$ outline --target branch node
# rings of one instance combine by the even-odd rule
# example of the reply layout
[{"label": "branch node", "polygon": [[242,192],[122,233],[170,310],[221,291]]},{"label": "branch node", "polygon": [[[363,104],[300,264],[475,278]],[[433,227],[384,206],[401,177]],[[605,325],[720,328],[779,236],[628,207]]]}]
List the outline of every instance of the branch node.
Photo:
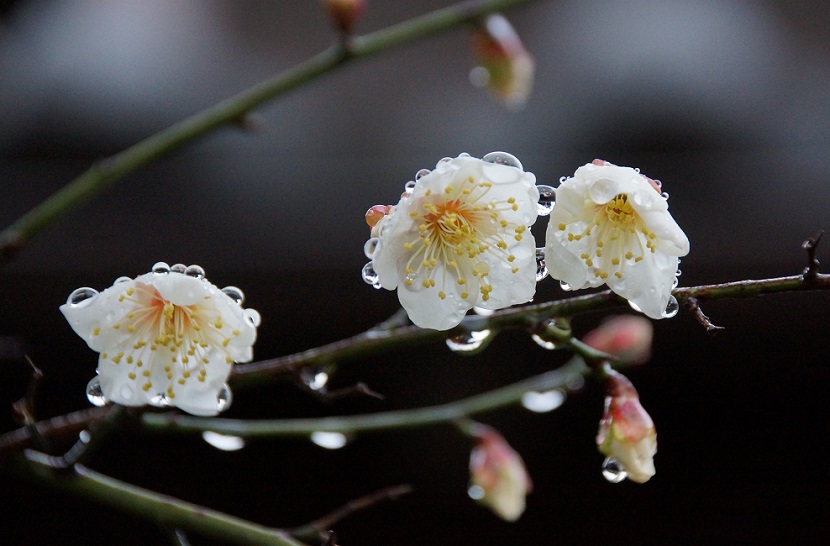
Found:
[{"label": "branch node", "polygon": [[686,299],[684,303],[688,310],[690,310],[701,325],[705,328],[707,333],[714,336],[718,331],[724,330],[726,328],[713,324],[711,321],[703,312],[698,301],[694,296],[691,296]]},{"label": "branch node", "polygon": [[802,243],[802,248],[807,252],[808,264],[803,273],[803,277],[804,281],[811,281],[815,279],[819,272],[820,263],[816,256],[816,250],[824,232],[821,230],[815,235],[809,238]]}]

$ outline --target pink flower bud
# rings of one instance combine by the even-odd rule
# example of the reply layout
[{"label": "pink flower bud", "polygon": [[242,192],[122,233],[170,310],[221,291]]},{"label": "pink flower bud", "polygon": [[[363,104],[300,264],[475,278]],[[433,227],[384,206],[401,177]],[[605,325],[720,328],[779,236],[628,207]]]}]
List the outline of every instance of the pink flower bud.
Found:
[{"label": "pink flower bud", "polygon": [[471,483],[470,496],[493,511],[498,516],[507,521],[516,521],[525,510],[525,497],[532,489],[532,483],[520,456],[495,429],[477,423],[474,434],[478,443],[471,452],[470,465]]},{"label": "pink flower bud", "polygon": [[473,73],[472,79],[474,84],[487,87],[511,109],[520,109],[527,101],[532,89],[535,70],[535,63],[532,57],[525,49],[518,35],[506,18],[498,14],[492,14],[473,31],[474,50],[481,64]]},{"label": "pink flower bud", "polygon": [[642,483],[647,481],[656,473],[653,458],[657,450],[656,433],[653,421],[640,403],[638,395],[632,383],[624,375],[612,371],[606,381],[607,392],[604,414],[601,420],[596,440],[600,452],[610,458],[615,459],[633,482]]},{"label": "pink flower bud", "polygon": [[638,364],[647,361],[650,356],[651,345],[653,336],[653,327],[650,321],[640,316],[628,315],[622,315],[608,319],[583,337],[583,342],[595,349],[617,357],[620,361],[631,364]]},{"label": "pink flower bud", "polygon": [[365,9],[366,5],[366,0],[323,0],[326,8],[329,13],[336,28],[344,33],[350,33],[354,25],[360,17]]}]

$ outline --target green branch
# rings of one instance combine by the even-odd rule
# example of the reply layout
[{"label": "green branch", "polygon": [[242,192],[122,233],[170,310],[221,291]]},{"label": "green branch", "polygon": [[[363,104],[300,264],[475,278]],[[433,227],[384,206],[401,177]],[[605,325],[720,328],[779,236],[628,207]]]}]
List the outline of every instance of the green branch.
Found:
[{"label": "green branch", "polygon": [[38,452],[28,451],[21,456],[15,457],[6,467],[18,476],[24,475],[37,482],[136,516],[154,523],[167,524],[173,527],[231,543],[276,546],[305,546],[284,531],[260,525],[201,506],[186,502],[123,482],[99,473],[81,465],[76,465],[70,470],[61,472],[52,463],[53,458]]},{"label": "green branch", "polygon": [[250,111],[288,92],[317,79],[352,60],[365,58],[438,33],[469,22],[486,14],[527,3],[532,0],[470,0],[436,11],[361,37],[355,37],[344,45],[339,43],[295,67],[202,111],[159,132],[115,155],[93,164],[89,169],[20,218],[0,233],[0,262],[9,260],[26,242],[61,216],[125,176],[221,128],[242,121]]}]

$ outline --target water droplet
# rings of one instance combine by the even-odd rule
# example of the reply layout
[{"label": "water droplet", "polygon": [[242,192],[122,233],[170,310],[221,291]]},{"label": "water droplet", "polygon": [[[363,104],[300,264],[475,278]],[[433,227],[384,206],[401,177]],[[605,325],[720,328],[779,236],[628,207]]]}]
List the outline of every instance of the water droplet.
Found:
[{"label": "water droplet", "polygon": [[566,398],[565,392],[558,389],[554,389],[543,392],[531,391],[526,392],[522,395],[521,402],[524,407],[532,412],[541,413],[549,412],[557,408],[563,404]]},{"label": "water droplet", "polygon": [[219,392],[217,396],[217,410],[220,412],[227,410],[231,405],[233,399],[231,390],[228,384],[224,384],[222,388]]},{"label": "water droplet", "polygon": [[676,276],[673,280],[672,285],[672,290],[673,290],[678,287],[679,283],[679,280]]},{"label": "water droplet", "polygon": [[677,269],[675,273],[675,277],[680,277],[682,275],[682,271],[679,269]]},{"label": "water droplet", "polygon": [[116,279],[113,283],[113,285],[116,285],[121,283],[128,282],[132,280],[130,277],[125,276],[121,276]]},{"label": "water droplet", "polygon": [[553,187],[546,185],[537,185],[540,196],[537,206],[537,211],[539,216],[547,216],[553,211],[555,204],[555,190]]},{"label": "water droplet", "polygon": [[661,197],[666,200],[668,200],[669,196],[670,195],[666,192],[662,192]]},{"label": "water droplet", "polygon": [[120,395],[123,399],[128,400],[132,398],[134,394],[134,392],[133,388],[128,385],[123,385],[119,391]]},{"label": "water droplet", "polygon": [[149,399],[149,404],[158,407],[170,407],[170,401],[164,393],[159,393]]},{"label": "water droplet", "polygon": [[415,177],[415,181],[419,180],[432,172],[428,169],[421,169],[416,173]]},{"label": "water droplet", "polygon": [[447,339],[446,344],[452,351],[457,353],[468,354],[476,352],[481,349],[491,336],[491,330],[486,330],[466,332],[456,336]]},{"label": "water droplet", "polygon": [[236,451],[245,447],[245,441],[243,438],[236,436],[220,434],[212,431],[206,431],[201,434],[204,441],[216,448],[225,451]]},{"label": "water droplet", "polygon": [[415,181],[409,180],[411,181],[406,182],[404,186],[404,191],[407,193],[411,192],[415,187],[416,185]]},{"label": "water droplet", "polygon": [[241,289],[237,287],[233,286],[228,286],[221,289],[222,292],[237,303],[237,304],[241,305],[244,301],[245,296]]},{"label": "water droplet", "polygon": [[373,270],[372,262],[368,262],[362,269],[362,277],[364,281],[368,284],[370,284],[373,288],[378,289],[382,287],[379,281],[379,275]]},{"label": "water droplet", "polygon": [[676,316],[679,310],[679,304],[676,298],[672,295],[670,295],[668,301],[666,308],[662,314],[662,318],[671,318]]},{"label": "water droplet", "polygon": [[368,239],[364,245],[364,253],[367,258],[372,259],[378,244],[379,239],[375,237]]},{"label": "water droplet", "polygon": [[311,433],[310,438],[312,442],[321,447],[333,450],[342,448],[348,443],[348,439],[344,434],[337,432],[332,432],[316,431]]},{"label": "water droplet", "polygon": [[496,151],[486,154],[482,159],[482,161],[495,164],[508,166],[523,169],[521,162],[513,155],[505,152]]},{"label": "water droplet", "polygon": [[463,152],[459,154],[459,157],[470,157],[470,154],[466,152]]},{"label": "water droplet", "polygon": [[300,378],[307,387],[315,391],[325,391],[328,382],[330,377],[328,370],[317,368],[307,367],[300,370]]},{"label": "water droplet", "polygon": [[642,313],[642,309],[636,304],[633,301],[629,300],[628,303],[631,308],[635,311],[641,313]]},{"label": "water droplet", "polygon": [[87,430],[82,430],[79,434],[79,441],[85,444],[87,444],[91,441],[92,437],[89,431]]},{"label": "water droplet", "polygon": [[89,305],[99,294],[97,290],[87,287],[82,287],[71,292],[67,299],[66,303],[77,307]]},{"label": "water droplet", "polygon": [[171,266],[170,267],[170,272],[184,274],[187,268],[188,267],[184,264],[178,263]]},{"label": "water droplet", "polygon": [[158,274],[165,274],[170,272],[171,270],[170,266],[165,262],[157,262],[152,266],[151,271]]},{"label": "water droplet", "polygon": [[605,479],[611,483],[619,483],[626,479],[628,475],[628,473],[620,463],[611,457],[607,457],[602,464],[602,474]]},{"label": "water droplet", "polygon": [[535,342],[541,347],[547,350],[555,350],[557,347],[555,343],[551,341],[545,339],[541,337],[537,334],[532,334],[531,338]]},{"label": "water droplet", "polygon": [[569,291],[573,290],[573,287],[571,285],[564,281],[560,281],[560,285],[561,289],[565,291]]},{"label": "water droplet", "polygon": [[197,265],[189,265],[184,272],[187,276],[199,279],[203,279],[205,276],[205,270],[201,266]]},{"label": "water droplet", "polygon": [[477,314],[481,316],[490,316],[494,314],[495,310],[488,309],[481,307],[477,306],[473,306],[473,311]]},{"label": "water droplet", "polygon": [[100,380],[98,376],[94,376],[89,382],[86,389],[87,398],[92,405],[100,407],[105,406],[109,401],[104,395],[100,384]]},{"label": "water droplet", "polygon": [[485,491],[481,486],[477,485],[470,485],[467,491],[469,497],[474,500],[479,500],[483,499],[485,495]]},{"label": "water droplet", "polygon": [[452,162],[452,158],[450,157],[444,157],[437,163],[436,168],[437,169],[443,168],[450,164]]},{"label": "water droplet", "polygon": [[472,69],[469,74],[469,80],[472,85],[478,88],[481,88],[487,86],[490,80],[490,75],[489,71],[485,68],[481,66],[477,66]]},{"label": "water droplet", "polygon": [[536,248],[536,263],[537,267],[536,272],[536,282],[539,282],[545,278],[549,273],[546,265],[544,248]]},{"label": "water droplet", "polygon": [[243,313],[244,318],[252,325],[257,328],[261,323],[261,316],[257,310],[249,308],[244,310]]}]

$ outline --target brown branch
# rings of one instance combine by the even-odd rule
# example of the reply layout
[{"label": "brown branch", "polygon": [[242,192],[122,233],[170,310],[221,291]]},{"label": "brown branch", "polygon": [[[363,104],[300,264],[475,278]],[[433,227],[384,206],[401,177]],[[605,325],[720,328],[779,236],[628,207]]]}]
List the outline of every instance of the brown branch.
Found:
[{"label": "brown branch", "polygon": [[816,257],[816,253],[818,245],[824,233],[823,230],[818,232],[815,236],[809,238],[802,243],[802,248],[807,252],[808,264],[803,273],[804,281],[812,281],[817,277],[819,270],[820,263]]},{"label": "brown branch", "polygon": [[706,330],[708,334],[713,335],[718,331],[726,329],[724,327],[718,326],[712,323],[708,317],[702,310],[696,297],[690,296],[684,301],[685,307],[693,313],[698,321]]}]

